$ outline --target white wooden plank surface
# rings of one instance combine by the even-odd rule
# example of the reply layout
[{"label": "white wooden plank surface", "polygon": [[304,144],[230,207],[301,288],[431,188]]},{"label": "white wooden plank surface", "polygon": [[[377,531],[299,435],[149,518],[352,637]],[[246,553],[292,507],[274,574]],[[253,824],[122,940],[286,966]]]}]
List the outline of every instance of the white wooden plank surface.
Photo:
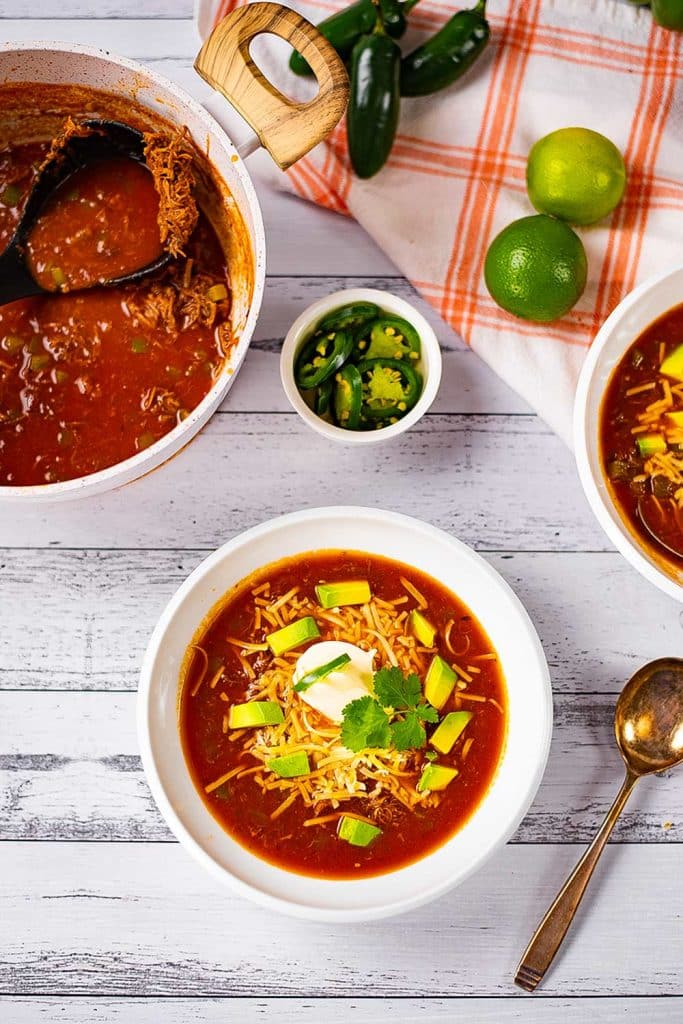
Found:
[{"label": "white wooden plank surface", "polygon": [[187,547],[213,547],[246,526],[295,508],[350,503],[400,510],[443,526],[479,549],[604,550],[609,546],[583,500],[571,455],[537,418],[530,416],[505,417],[427,415],[409,432],[387,443],[360,450],[327,442],[309,429],[297,415],[217,414],[204,431],[165,467],[127,487],[102,498],[31,510],[0,509],[0,532],[7,546],[130,547],[172,547],[181,539]]},{"label": "white wooden plank surface", "polygon": [[[53,1021],[200,1022],[281,1020],[285,1024],[392,1021],[554,1024],[565,1017],[605,1022],[678,1020],[683,1006],[680,873],[683,790],[676,774],[644,783],[620,826],[570,941],[540,994],[526,999],[511,984],[512,971],[532,929],[612,798],[622,770],[610,737],[613,694],[638,663],[664,653],[681,653],[681,608],[647,585],[610,548],[587,510],[568,452],[415,295],[390,262],[355,224],[259,185],[269,243],[269,274],[263,311],[247,362],[220,414],[186,452],[151,477],[102,499],[32,513],[0,510],[0,1018],[4,1024]],[[517,590],[535,620],[550,661],[556,695],[556,728],[548,771],[530,814],[509,846],[463,889],[403,919],[354,928],[312,926],[269,915],[231,896],[199,871],[167,833],[141,774],[132,710],[139,660],[154,621],[173,590],[209,549],[255,522],[291,508],[351,500],[412,513],[447,528],[481,549]],[[444,381],[432,414],[402,442],[361,455],[323,444],[289,414],[278,377],[278,344],[295,315],[318,296],[357,283],[390,288],[418,302],[437,329],[444,353]],[[0,7],[2,39],[56,38],[101,46],[150,63],[201,99],[207,91],[190,67],[196,47],[188,0],[104,0],[95,7],[80,0],[4,0]]]},{"label": "white wooden plank surface", "polygon": [[[317,925],[269,913],[220,889],[177,844],[39,843],[3,843],[0,894],[3,904],[3,955],[0,967],[0,991],[18,994],[187,995],[357,997],[360,992],[381,996],[515,995],[511,975],[530,933],[578,853],[571,845],[505,846],[464,886],[401,919],[345,926]],[[607,978],[613,993],[636,995],[683,995],[680,936],[683,895],[671,883],[680,868],[680,846],[610,846],[594,880],[591,900],[583,904],[572,935],[543,987],[544,995],[595,995],[605,991]],[[661,942],[663,928],[673,941]]]},{"label": "white wooden plank surface", "polygon": [[[498,998],[400,999],[239,999],[164,999],[163,1004],[154,999],[73,997],[68,1000],[47,996],[0,999],[5,1024],[67,1024],[92,1024],[94,1019],[103,1024],[158,1024],[161,1013],[165,1024],[223,1024],[234,1021],[244,1024],[256,1024],[276,1020],[281,1024],[373,1024],[382,1019],[408,1024],[450,1024],[475,1020],[481,1024],[552,1024],[569,1019],[578,1006],[575,1000],[559,997],[507,999]],[[647,1015],[648,1024],[671,1024],[680,1010],[680,1000],[675,997],[605,998],[588,998],[580,1000],[580,1013],[605,1024],[618,1024],[638,1020],[638,1014]]]}]

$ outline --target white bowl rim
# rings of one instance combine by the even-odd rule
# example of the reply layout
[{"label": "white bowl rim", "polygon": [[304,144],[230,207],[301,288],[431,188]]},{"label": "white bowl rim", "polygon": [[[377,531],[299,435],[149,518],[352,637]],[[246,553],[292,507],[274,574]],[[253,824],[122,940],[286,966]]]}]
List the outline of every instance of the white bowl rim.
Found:
[{"label": "white bowl rim", "polygon": [[[531,806],[543,777],[549,755],[553,724],[553,694],[548,664],[539,637],[526,609],[511,587],[486,559],[459,539],[432,525],[402,513],[361,506],[326,506],[301,510],[273,518],[239,533],[205,558],[182,583],[163,611],[152,634],[141,665],[136,712],[138,741],[142,763],[151,792],[171,831],[194,859],[215,878],[239,896],[247,898],[263,907],[302,919],[335,923],[346,923],[376,920],[407,912],[434,900],[462,883],[485,864],[508,840],[516,830]],[[321,518],[335,518],[341,515],[357,519],[362,516],[419,531],[449,545],[471,561],[505,594],[518,616],[518,623],[536,656],[535,669],[543,686],[544,701],[540,711],[544,722],[535,768],[505,828],[491,841],[478,859],[446,882],[413,896],[398,898],[380,907],[344,909],[321,908],[286,900],[247,883],[216,862],[187,830],[166,793],[156,767],[148,722],[154,667],[163,646],[164,635],[175,614],[191,591],[229,554],[281,526],[302,525]],[[337,886],[358,884],[353,880],[333,880],[329,884]],[[440,848],[445,847],[459,832],[455,832]]]},{"label": "white bowl rim", "polygon": [[96,46],[74,42],[36,39],[19,41],[0,41],[0,54],[17,52],[46,51],[68,55],[73,53],[102,60],[148,80],[173,95],[215,134],[230,157],[234,172],[240,181],[253,222],[253,231],[249,232],[252,254],[254,280],[252,296],[247,316],[237,344],[211,389],[185,419],[147,448],[98,471],[68,480],[45,484],[0,486],[0,503],[48,503],[98,493],[125,485],[161,467],[192,441],[225,399],[244,360],[254,332],[264,295],[266,239],[260,204],[250,175],[234,144],[223,127],[209,110],[173,81],[147,65]]},{"label": "white bowl rim", "polygon": [[[602,479],[593,473],[590,457],[591,437],[599,424],[589,422],[588,407],[594,384],[594,377],[602,354],[622,318],[652,290],[683,272],[683,264],[650,277],[635,288],[622,300],[603,323],[590,347],[581,369],[574,402],[573,431],[575,458],[579,477],[590,506],[604,532],[617,549],[644,578],[680,603],[683,599],[683,584],[679,584],[644,553],[622,520],[613,502],[606,500],[607,490]],[[662,309],[660,316],[682,303],[675,303]],[[637,338],[633,336],[621,354],[620,359]]]},{"label": "white bowl rim", "polygon": [[[309,427],[328,439],[347,445],[370,445],[389,441],[414,426],[430,408],[438,392],[442,373],[442,360],[440,347],[436,333],[424,316],[411,302],[387,290],[365,287],[352,287],[336,291],[313,302],[296,318],[285,336],[280,355],[280,376],[285,393],[292,407]],[[427,355],[428,366],[419,400],[413,408],[396,423],[374,431],[358,431],[348,430],[321,419],[306,403],[301,396],[294,380],[294,360],[305,332],[326,313],[338,306],[353,301],[372,301],[390,314],[401,316],[415,326]],[[397,308],[390,308],[388,302]]]}]

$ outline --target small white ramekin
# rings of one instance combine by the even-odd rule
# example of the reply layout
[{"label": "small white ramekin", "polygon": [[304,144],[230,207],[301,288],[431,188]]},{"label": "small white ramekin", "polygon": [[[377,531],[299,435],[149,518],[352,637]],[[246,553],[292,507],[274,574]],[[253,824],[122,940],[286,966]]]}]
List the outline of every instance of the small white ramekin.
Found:
[{"label": "small white ramekin", "polygon": [[629,293],[604,322],[591,346],[579,378],[574,409],[574,447],[579,476],[590,505],[603,530],[615,546],[641,575],[677,601],[683,602],[683,574],[655,555],[633,531],[616,506],[603,471],[599,441],[601,408],[606,388],[612,373],[629,347],[647,327],[669,310],[683,302],[683,265],[648,280]]},{"label": "small white ramekin", "polygon": [[[284,340],[281,352],[280,371],[283,388],[292,407],[310,427],[328,439],[347,445],[369,445],[391,440],[413,426],[427,411],[435,399],[441,379],[442,363],[440,348],[436,334],[423,315],[407,301],[388,292],[367,288],[351,288],[335,292],[313,303],[294,321]],[[296,385],[294,377],[294,363],[300,348],[322,317],[343,305],[359,301],[373,302],[383,311],[403,318],[413,325],[420,336],[422,347],[421,360],[417,365],[423,377],[423,392],[412,410],[394,424],[376,430],[356,431],[339,427],[320,418],[305,402]]]}]

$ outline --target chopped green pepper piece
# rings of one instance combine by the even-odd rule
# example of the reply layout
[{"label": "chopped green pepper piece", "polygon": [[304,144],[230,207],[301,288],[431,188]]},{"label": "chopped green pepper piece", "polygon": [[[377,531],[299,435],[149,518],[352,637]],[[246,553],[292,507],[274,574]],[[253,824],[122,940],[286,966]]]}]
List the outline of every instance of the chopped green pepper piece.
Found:
[{"label": "chopped green pepper piece", "polygon": [[279,704],[273,701],[251,701],[245,703],[232,705],[229,714],[229,729],[237,729],[281,724],[284,720],[283,711]]},{"label": "chopped green pepper piece", "polygon": [[336,376],[334,394],[334,412],[336,421],[338,425],[347,429],[356,430],[360,427],[362,400],[363,393],[361,376],[359,371],[354,364],[346,364]]},{"label": "chopped green pepper piece", "polygon": [[332,331],[325,335],[319,330],[306,342],[296,358],[295,367],[295,382],[300,390],[310,390],[318,386],[331,377],[344,365],[351,353],[353,346],[353,336],[343,331]]},{"label": "chopped green pepper piece", "polygon": [[314,683],[318,682],[336,670],[350,663],[351,659],[349,655],[345,653],[327,663],[312,670],[306,674],[294,685],[294,692],[303,692],[310,688]]},{"label": "chopped green pepper piece", "polygon": [[310,615],[294,622],[268,635],[266,640],[273,654],[278,656],[311,640],[320,636],[319,630],[315,621]]},{"label": "chopped green pepper piece", "polygon": [[17,185],[9,184],[4,189],[0,195],[0,200],[5,206],[12,207],[16,206],[20,202],[22,195],[22,190]]},{"label": "chopped green pepper piece", "polygon": [[382,830],[376,826],[356,818],[351,817],[347,815],[343,815],[339,821],[337,834],[339,838],[354,846],[365,847],[375,840],[381,834]]},{"label": "chopped green pepper piece", "polygon": [[283,778],[292,778],[306,775],[310,773],[310,766],[308,756],[304,751],[298,752],[269,759],[267,762],[268,769]]},{"label": "chopped green pepper piece", "polygon": [[2,347],[5,351],[13,353],[18,351],[24,346],[24,339],[18,335],[14,334],[7,334],[2,341]]},{"label": "chopped green pepper piece", "polygon": [[316,585],[315,590],[318,601],[323,608],[328,609],[350,605],[367,604],[371,599],[371,591],[368,581],[362,580],[355,580],[332,583],[323,583]]},{"label": "chopped green pepper piece", "polygon": [[30,361],[30,369],[34,372],[38,372],[47,368],[51,362],[51,358],[49,354],[45,353],[44,354],[32,355]]},{"label": "chopped green pepper piece", "polygon": [[51,275],[54,283],[57,288],[63,287],[66,283],[66,276],[63,270],[60,267],[54,266],[50,268]]}]

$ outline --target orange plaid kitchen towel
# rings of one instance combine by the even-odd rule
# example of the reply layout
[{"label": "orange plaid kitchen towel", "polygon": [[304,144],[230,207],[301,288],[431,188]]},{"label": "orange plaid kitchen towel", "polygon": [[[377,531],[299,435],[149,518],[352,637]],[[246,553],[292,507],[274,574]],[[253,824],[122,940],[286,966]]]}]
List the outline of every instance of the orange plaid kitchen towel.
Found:
[{"label": "orange plaid kitchen towel", "polygon": [[[419,291],[470,346],[569,443],[573,397],[580,366],[597,329],[621,298],[646,276],[683,261],[683,108],[681,35],[655,26],[650,11],[618,0],[488,0],[487,9],[493,40],[485,54],[457,85],[432,97],[404,100],[397,139],[387,166],[369,182],[352,175],[346,152],[344,124],[330,138],[279,178],[281,185],[314,202],[357,219]],[[516,320],[495,305],[483,284],[483,264],[489,241],[510,221],[533,212],[525,190],[525,158],[533,142],[551,130],[570,125],[586,126],[610,137],[624,154],[629,176],[625,199],[608,220],[580,232],[588,254],[589,280],[583,297],[571,312],[550,326]],[[421,0],[410,16],[411,28],[401,44],[410,48],[426,35],[434,33],[454,12],[453,1]],[[199,0],[199,28],[203,34],[241,0]],[[315,23],[343,4],[336,0],[308,0],[294,6]],[[260,57],[261,65],[282,84],[287,54],[276,48]],[[302,86],[288,72],[289,93]]]}]

